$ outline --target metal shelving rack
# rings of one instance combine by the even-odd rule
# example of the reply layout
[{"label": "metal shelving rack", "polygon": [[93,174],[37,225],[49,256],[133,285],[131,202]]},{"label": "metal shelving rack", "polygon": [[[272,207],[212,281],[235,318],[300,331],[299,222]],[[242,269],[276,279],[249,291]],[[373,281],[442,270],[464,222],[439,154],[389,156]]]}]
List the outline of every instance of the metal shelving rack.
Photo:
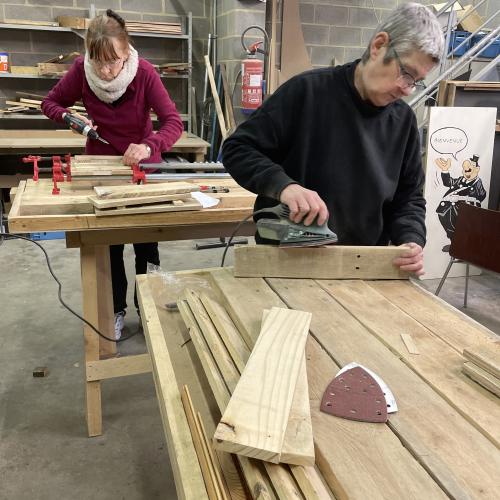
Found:
[{"label": "metal shelving rack", "polygon": [[[131,32],[129,36],[136,37],[158,38],[165,39],[178,40],[187,45],[187,51],[182,50],[183,57],[186,61],[189,67],[192,68],[192,14],[190,11],[186,16],[184,24],[184,34],[180,35],[142,32]],[[43,31],[72,33],[81,38],[85,38],[85,30],[81,30],[67,27],[57,26],[48,26],[25,24],[16,24],[0,23],[0,29]],[[186,97],[187,107],[187,112],[180,114],[182,120],[187,123],[187,130],[191,133],[191,107],[192,69],[190,69],[188,74],[174,75],[159,75],[163,79],[179,79],[187,81]],[[35,79],[59,79],[62,77],[54,76],[44,76],[20,74],[0,73],[0,78]],[[33,115],[11,114],[9,115],[0,115],[0,119],[22,119],[26,120],[41,119],[46,119],[45,115]]]}]

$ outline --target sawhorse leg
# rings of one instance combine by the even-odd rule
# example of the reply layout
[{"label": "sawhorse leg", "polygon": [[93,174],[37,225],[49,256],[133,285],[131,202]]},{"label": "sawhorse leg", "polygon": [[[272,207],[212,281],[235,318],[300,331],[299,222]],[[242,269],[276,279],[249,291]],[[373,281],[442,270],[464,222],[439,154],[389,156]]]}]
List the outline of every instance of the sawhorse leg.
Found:
[{"label": "sawhorse leg", "polygon": [[[109,250],[109,246],[104,245],[96,246],[81,246],[81,268],[83,307],[83,317],[92,324],[103,334],[110,338],[114,338],[114,320],[112,295]],[[102,421],[101,390],[100,381],[88,381],[87,370],[87,363],[98,361],[103,358],[110,357],[116,354],[116,344],[99,337],[88,325],[84,324],[85,363],[86,373],[86,414],[88,433],[89,437],[102,435]]]}]

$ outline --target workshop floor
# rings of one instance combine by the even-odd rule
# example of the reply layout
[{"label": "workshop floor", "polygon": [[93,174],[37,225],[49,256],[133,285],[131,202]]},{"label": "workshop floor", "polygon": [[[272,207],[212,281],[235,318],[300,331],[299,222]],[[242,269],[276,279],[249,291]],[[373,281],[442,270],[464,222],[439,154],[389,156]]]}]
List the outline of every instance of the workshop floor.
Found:
[{"label": "workshop floor", "polygon": [[[91,499],[175,499],[176,495],[152,378],[149,374],[106,381],[103,385],[104,436],[87,439],[84,415],[82,346],[81,323],[58,304],[56,283],[50,277],[41,251],[29,242],[8,240],[0,248],[0,500]],[[500,277],[486,274],[471,279],[469,291],[469,306],[465,312],[500,335]],[[49,253],[54,270],[63,284],[63,296],[76,311],[81,311],[81,299],[78,250],[66,249],[63,240],[41,242]],[[209,267],[220,265],[221,249],[196,251],[191,241],[160,243],[160,255],[164,269],[173,270]],[[448,279],[442,292],[442,298],[462,310],[463,278]],[[144,336],[138,335],[120,346],[121,353],[139,353],[145,351]],[[133,287],[129,286],[129,312],[126,318],[126,334],[138,328],[138,321],[133,304]],[[126,259],[129,282],[133,282],[133,252],[130,244],[126,249]],[[46,365],[50,374],[44,378],[32,378],[33,368]],[[438,280],[422,281],[424,288],[434,291]],[[233,262],[230,254],[228,264]]]}]

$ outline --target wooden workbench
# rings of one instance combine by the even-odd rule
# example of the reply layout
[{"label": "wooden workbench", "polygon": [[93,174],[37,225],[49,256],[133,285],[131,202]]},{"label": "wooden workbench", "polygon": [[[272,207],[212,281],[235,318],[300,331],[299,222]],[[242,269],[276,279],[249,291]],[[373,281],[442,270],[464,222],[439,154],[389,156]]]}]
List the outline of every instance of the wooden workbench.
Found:
[{"label": "wooden workbench", "polygon": [[[193,277],[205,279],[198,286],[225,307],[236,325],[258,336],[263,310],[275,305],[312,312],[312,322],[306,349],[308,379],[317,466],[310,468],[267,465],[256,469],[243,480],[225,454],[219,456],[228,487],[236,498],[246,498],[241,484],[247,482],[253,498],[358,499],[496,499],[500,490],[500,400],[464,375],[462,371],[464,348],[493,341],[494,334],[409,280],[387,281],[235,278],[230,268],[177,273],[178,287],[184,278],[193,286]],[[220,413],[208,383],[207,358],[201,363],[192,334],[186,328],[178,312],[166,311],[165,300],[173,300],[174,294],[156,274],[139,277],[138,289],[158,398],[179,498],[199,499],[208,498],[179,396],[179,388],[187,383],[196,407],[201,413],[210,438],[220,418]],[[381,376],[394,393],[400,411],[390,415],[387,424],[362,423],[337,418],[318,411],[323,392],[340,367],[353,361],[363,364]],[[402,340],[401,333],[410,334],[420,354],[410,354]]]},{"label": "wooden workbench", "polygon": [[[25,154],[38,154],[63,153],[67,152],[74,153],[83,153],[85,146],[86,138],[74,133],[69,130],[0,130],[0,155]],[[192,155],[194,161],[204,161],[210,143],[190,133],[187,137],[182,137],[175,143],[170,151],[172,153],[187,155]]]},{"label": "wooden workbench", "polygon": [[[52,196],[52,182],[48,179],[42,179],[37,182],[30,180],[21,182],[17,189],[9,216],[9,230],[13,233],[24,233],[48,231],[66,231],[66,243],[68,248],[80,248],[83,304],[83,316],[107,336],[114,337],[114,319],[111,288],[109,245],[115,244],[204,238],[229,236],[234,230],[237,223],[252,212],[255,196],[241,188],[232,179],[203,179],[200,183],[230,186],[230,192],[213,195],[222,197],[221,203],[215,208],[189,212],[171,212],[136,215],[96,217],[87,198],[96,182],[80,181],[69,183],[60,183],[61,194]],[[86,374],[86,413],[89,437],[102,434],[101,390],[100,381],[112,377],[142,373],[150,370],[149,358],[145,355],[106,359],[116,354],[116,344],[99,338],[89,327],[84,326]],[[254,233],[253,223],[246,223],[239,234],[250,235]]]}]

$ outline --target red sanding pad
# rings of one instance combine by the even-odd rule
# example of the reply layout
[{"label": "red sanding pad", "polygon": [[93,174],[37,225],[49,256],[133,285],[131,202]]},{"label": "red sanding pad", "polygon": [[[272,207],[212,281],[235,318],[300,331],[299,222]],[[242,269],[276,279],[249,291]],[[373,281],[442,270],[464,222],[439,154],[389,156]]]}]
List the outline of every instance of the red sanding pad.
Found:
[{"label": "red sanding pad", "polygon": [[340,417],[353,420],[378,423],[387,421],[387,406],[385,398],[381,388],[372,376],[361,367],[355,367],[344,372],[333,379],[328,386],[323,396],[320,409],[324,412]]}]

